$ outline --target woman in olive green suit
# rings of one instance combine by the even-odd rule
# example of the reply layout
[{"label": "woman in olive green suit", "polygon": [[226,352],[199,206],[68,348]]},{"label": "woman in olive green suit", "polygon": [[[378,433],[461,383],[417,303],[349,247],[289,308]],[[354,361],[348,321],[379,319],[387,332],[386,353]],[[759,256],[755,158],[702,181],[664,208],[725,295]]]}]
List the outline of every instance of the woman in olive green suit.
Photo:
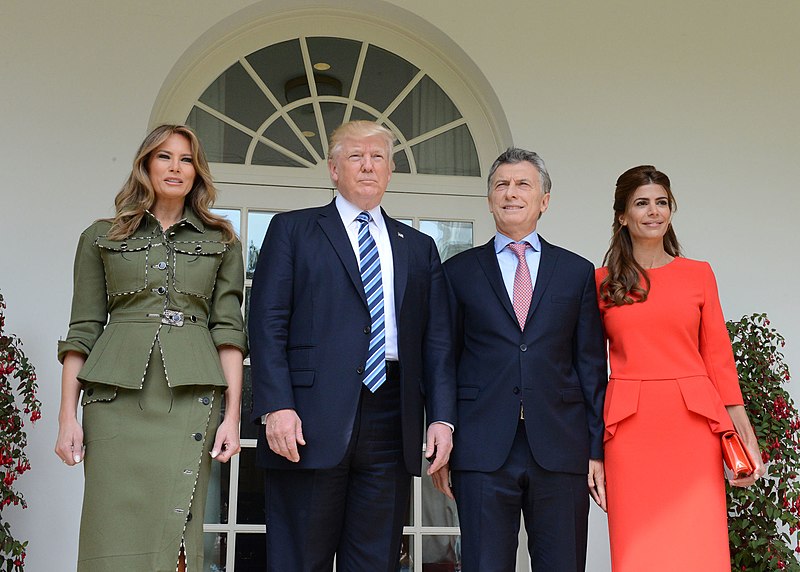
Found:
[{"label": "woman in olive green suit", "polygon": [[[244,276],[241,246],[229,222],[209,212],[216,194],[204,154],[194,133],[185,126],[162,125],[150,133],[139,148],[131,174],[115,200],[116,217],[95,222],[80,235],[74,267],[74,288],[70,328],[67,338],[59,343],[58,357],[63,364],[61,402],[56,453],[67,465],[84,464],[85,481],[78,564],[80,572],[126,571],[135,572],[203,570],[202,522],[212,457],[224,463],[239,451],[239,426],[243,355],[247,352],[241,309]],[[225,415],[217,428],[223,392],[225,401]],[[83,425],[77,420],[78,399],[83,407]]]}]

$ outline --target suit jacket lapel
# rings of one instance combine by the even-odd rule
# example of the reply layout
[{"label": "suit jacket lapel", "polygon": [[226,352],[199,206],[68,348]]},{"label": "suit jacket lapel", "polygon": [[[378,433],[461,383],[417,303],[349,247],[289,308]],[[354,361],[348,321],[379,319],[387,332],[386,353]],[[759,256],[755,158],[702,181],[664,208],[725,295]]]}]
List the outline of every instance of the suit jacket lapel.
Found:
[{"label": "suit jacket lapel", "polygon": [[512,302],[507,292],[497,260],[497,256],[494,247],[494,237],[477,251],[478,260],[484,272],[489,283],[501,304],[506,310],[511,318],[517,323],[516,315],[513,308]]},{"label": "suit jacket lapel", "polygon": [[330,242],[345,268],[354,286],[365,304],[367,303],[360,272],[355,254],[351,243],[334,202],[333,201],[323,208],[318,220],[318,223]]},{"label": "suit jacket lapel", "polygon": [[408,260],[409,256],[407,239],[405,239],[401,224],[397,220],[390,218],[381,208],[391,245],[394,270],[394,286],[395,310],[398,317],[401,308],[408,278]]},{"label": "suit jacket lapel", "polygon": [[558,251],[551,245],[543,239],[540,234],[541,253],[536,282],[533,289],[533,295],[526,323],[527,324],[539,303],[543,299],[544,293],[551,278],[554,272],[558,255]]}]

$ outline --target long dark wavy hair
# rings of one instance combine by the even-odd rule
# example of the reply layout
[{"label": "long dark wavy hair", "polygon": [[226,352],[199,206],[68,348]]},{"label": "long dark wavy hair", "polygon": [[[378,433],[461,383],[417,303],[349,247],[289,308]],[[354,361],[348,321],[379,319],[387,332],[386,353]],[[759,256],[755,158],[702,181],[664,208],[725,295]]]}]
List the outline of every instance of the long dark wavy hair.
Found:
[{"label": "long dark wavy hair", "polygon": [[160,125],[148,134],[137,151],[131,173],[120,191],[115,198],[115,215],[108,237],[117,241],[128,237],[138,229],[148,210],[155,204],[155,193],[150,180],[148,169],[149,161],[154,151],[173,134],[178,134],[186,138],[190,145],[195,177],[192,188],[185,198],[185,202],[205,224],[222,232],[224,242],[233,242],[236,237],[232,225],[225,219],[210,212],[216,198],[216,192],[208,163],[201,145],[195,133],[186,125]]},{"label": "long dark wavy hair", "polygon": [[[650,288],[650,280],[646,270],[634,259],[632,242],[628,228],[620,223],[635,192],[639,187],[650,184],[660,185],[666,191],[671,212],[675,212],[677,207],[668,176],[651,165],[641,165],[626,171],[617,179],[613,205],[614,215],[610,245],[603,259],[603,265],[608,267],[608,274],[600,284],[600,300],[607,306],[617,306],[643,302],[647,299]],[[665,252],[674,257],[681,257],[681,248],[671,223],[663,238]]]}]

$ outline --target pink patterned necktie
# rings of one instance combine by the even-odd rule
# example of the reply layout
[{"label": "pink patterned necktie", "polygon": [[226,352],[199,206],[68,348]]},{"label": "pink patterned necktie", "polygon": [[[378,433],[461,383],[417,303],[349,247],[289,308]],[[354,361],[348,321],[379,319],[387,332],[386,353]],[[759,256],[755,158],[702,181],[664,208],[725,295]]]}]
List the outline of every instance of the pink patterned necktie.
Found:
[{"label": "pink patterned necktie", "polygon": [[526,242],[524,243],[509,243],[508,248],[518,257],[518,262],[515,274],[513,288],[513,307],[521,329],[523,331],[530,306],[533,292],[530,273],[525,256],[525,250],[531,246]]}]

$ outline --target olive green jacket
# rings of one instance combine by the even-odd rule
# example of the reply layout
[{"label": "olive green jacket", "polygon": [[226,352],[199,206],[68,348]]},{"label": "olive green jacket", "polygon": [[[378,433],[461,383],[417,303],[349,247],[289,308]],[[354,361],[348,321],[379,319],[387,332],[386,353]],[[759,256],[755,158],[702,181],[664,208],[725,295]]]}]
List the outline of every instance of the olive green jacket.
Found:
[{"label": "olive green jacket", "polygon": [[148,214],[136,232],[125,240],[111,240],[106,236],[111,226],[109,221],[97,221],[81,234],[75,259],[73,300],[69,333],[58,345],[58,358],[62,362],[67,352],[75,351],[89,356],[78,376],[79,381],[105,384],[134,389],[140,389],[152,352],[160,350],[168,383],[171,387],[189,385],[226,385],[217,349],[222,346],[233,346],[247,352],[241,309],[244,283],[242,248],[239,240],[226,245],[219,230],[206,227],[190,208],[185,208],[183,219],[164,231],[155,217]]}]

